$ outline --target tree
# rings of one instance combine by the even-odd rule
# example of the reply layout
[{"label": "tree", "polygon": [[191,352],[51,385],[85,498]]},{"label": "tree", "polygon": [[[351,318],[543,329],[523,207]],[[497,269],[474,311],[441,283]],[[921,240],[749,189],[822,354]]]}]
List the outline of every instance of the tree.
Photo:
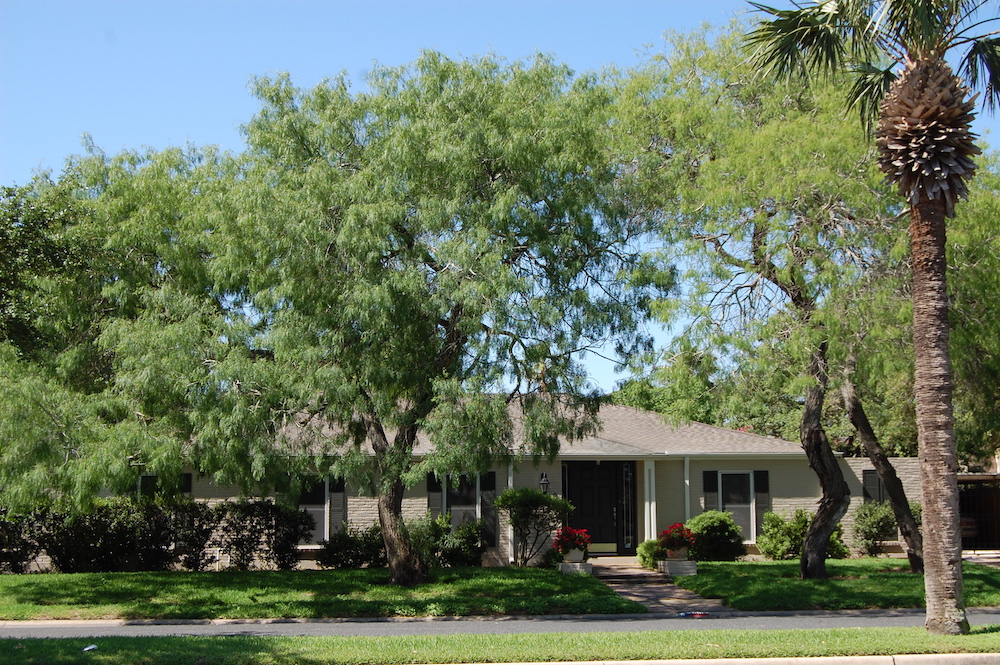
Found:
[{"label": "tree", "polygon": [[[852,283],[860,273],[869,236],[880,233],[889,212],[885,209],[861,132],[840,122],[838,87],[795,89],[756,79],[738,56],[742,34],[735,31],[712,44],[702,37],[676,40],[666,66],[655,64],[633,82],[640,136],[654,136],[650,143],[686,186],[676,186],[674,198],[662,201],[673,213],[660,227],[669,260],[687,268],[684,303],[695,322],[688,334],[773,362],[780,353],[790,378],[781,388],[798,396],[798,437],[821,484],[823,495],[801,554],[801,575],[807,578],[825,577],[827,543],[850,502],[849,491],[823,424],[829,377],[829,351],[836,327],[825,304],[843,283]],[[639,87],[645,75],[648,88]]]},{"label": "tree", "polygon": [[971,85],[985,88],[987,104],[1000,102],[1000,38],[979,32],[996,17],[979,20],[979,11],[992,3],[968,0],[854,0],[839,2],[818,2],[784,11],[753,3],[756,8],[774,18],[760,22],[748,37],[758,68],[789,76],[803,73],[852,71],[857,75],[849,99],[868,120],[878,115],[876,134],[880,167],[909,207],[915,364],[915,391],[924,506],[927,615],[926,626],[932,633],[966,633],[969,629],[962,597],[961,551],[952,398],[953,389],[948,352],[948,306],[946,282],[945,218],[954,217],[956,200],[965,197],[976,166],[972,159],[979,151],[970,127],[975,106],[962,79],[954,75],[946,59],[951,50],[968,47],[961,61],[961,71]]},{"label": "tree", "polygon": [[649,346],[639,327],[651,290],[626,287],[619,277],[635,269],[648,219],[627,201],[631,181],[609,144],[613,91],[591,77],[579,77],[545,57],[511,65],[494,58],[455,61],[427,52],[409,68],[375,68],[365,93],[353,93],[342,77],[301,92],[284,76],[256,81],[262,108],[245,128],[249,151],[236,158],[178,152],[104,162],[103,189],[117,247],[151,247],[147,286],[138,289],[143,311],[108,327],[102,341],[114,352],[118,391],[142,416],[129,424],[218,479],[262,483],[297,470],[294,460],[333,460],[331,471],[374,493],[393,583],[408,585],[421,581],[427,567],[409,543],[401,516],[404,490],[434,474],[477,473],[520,455],[555,455],[561,438],[571,439],[596,428],[597,393],[589,388],[580,355],[613,339],[622,353]]}]

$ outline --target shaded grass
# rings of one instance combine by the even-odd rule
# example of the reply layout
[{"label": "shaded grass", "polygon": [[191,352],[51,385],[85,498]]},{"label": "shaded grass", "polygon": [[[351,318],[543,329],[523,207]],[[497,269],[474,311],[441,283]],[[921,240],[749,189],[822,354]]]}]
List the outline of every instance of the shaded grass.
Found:
[{"label": "shaded grass", "polygon": [[[1000,642],[1000,626],[975,628],[970,636],[933,636],[922,628],[806,630],[724,631],[708,630],[605,633],[371,637],[211,637],[0,640],[0,662],[11,665],[96,663],[106,665],[311,665],[334,663],[346,665],[379,665],[397,663],[476,663],[639,660],[674,658],[736,658],[801,657],[994,652]],[[97,644],[97,650],[85,653],[81,650],[89,644]]]},{"label": "shaded grass", "polygon": [[[923,576],[910,573],[906,560],[879,558],[829,560],[826,567],[830,577],[825,580],[799,580],[799,561],[759,562],[699,562],[697,576],[680,577],[675,580],[677,584],[704,597],[720,599],[726,606],[746,611],[920,608],[925,607]],[[967,607],[1000,606],[1000,569],[968,563],[964,566],[964,597]]]},{"label": "shaded grass", "polygon": [[136,573],[21,575],[0,575],[0,620],[53,619],[111,619],[317,618],[348,617],[588,614],[642,613],[646,607],[620,597],[593,577],[563,575],[554,570],[507,568],[455,568],[433,571],[431,583],[408,589],[389,585],[386,570],[308,571],[267,571],[204,573]]}]

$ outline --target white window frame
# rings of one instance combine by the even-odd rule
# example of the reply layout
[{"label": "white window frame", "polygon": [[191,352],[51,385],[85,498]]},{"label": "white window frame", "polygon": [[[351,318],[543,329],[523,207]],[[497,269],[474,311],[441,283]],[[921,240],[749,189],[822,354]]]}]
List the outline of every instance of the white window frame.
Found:
[{"label": "white window frame", "polygon": [[718,503],[720,511],[727,511],[724,504],[723,479],[723,475],[743,475],[748,476],[749,480],[750,516],[749,522],[751,531],[749,540],[744,533],[744,544],[752,544],[756,543],[757,537],[757,526],[756,521],[757,508],[755,480],[755,474],[753,470],[735,469],[737,470],[719,470],[717,473]]}]

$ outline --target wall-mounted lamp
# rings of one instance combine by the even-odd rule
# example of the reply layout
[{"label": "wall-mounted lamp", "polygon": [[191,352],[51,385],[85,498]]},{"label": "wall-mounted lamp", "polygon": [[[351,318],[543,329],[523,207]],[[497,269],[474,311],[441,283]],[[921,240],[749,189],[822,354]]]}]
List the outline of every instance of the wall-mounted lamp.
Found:
[{"label": "wall-mounted lamp", "polygon": [[540,476],[539,485],[543,493],[547,494],[550,482],[548,478],[547,473],[542,472]]}]

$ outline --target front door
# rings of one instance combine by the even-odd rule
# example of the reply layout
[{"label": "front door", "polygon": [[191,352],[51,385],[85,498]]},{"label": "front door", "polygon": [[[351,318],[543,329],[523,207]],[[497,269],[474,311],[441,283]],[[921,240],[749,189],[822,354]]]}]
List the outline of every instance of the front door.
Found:
[{"label": "front door", "polygon": [[586,528],[592,539],[591,554],[634,555],[636,546],[635,537],[636,530],[634,474],[635,462],[609,462],[565,462],[563,466],[565,496],[575,507],[568,520],[568,525],[574,528]]}]

